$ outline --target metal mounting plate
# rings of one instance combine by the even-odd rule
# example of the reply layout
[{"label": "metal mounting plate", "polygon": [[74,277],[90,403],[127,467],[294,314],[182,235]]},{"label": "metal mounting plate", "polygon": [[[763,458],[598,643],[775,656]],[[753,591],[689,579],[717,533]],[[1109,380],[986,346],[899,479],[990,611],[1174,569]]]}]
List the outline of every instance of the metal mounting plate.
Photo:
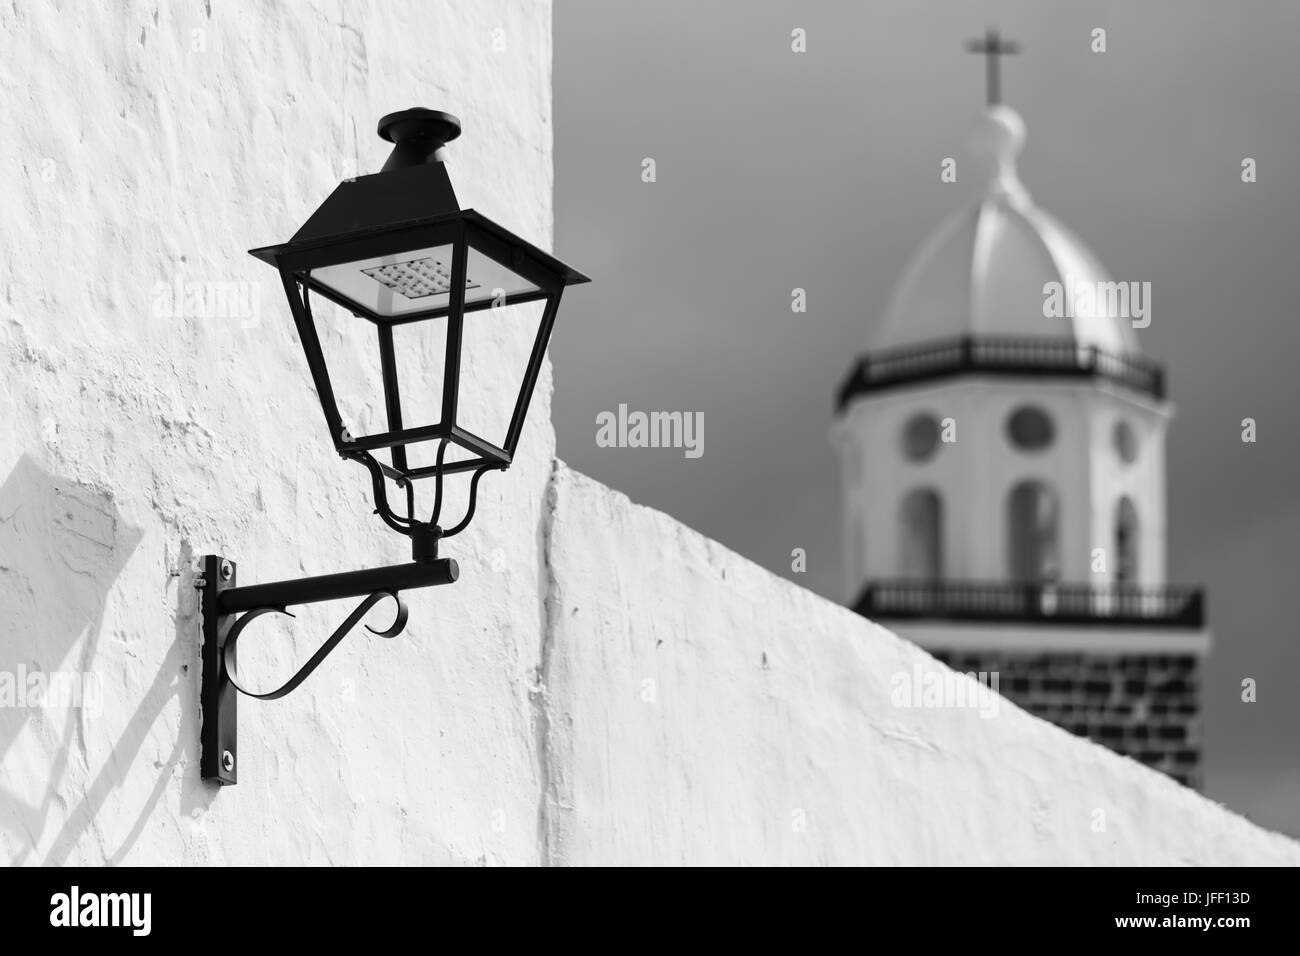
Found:
[{"label": "metal mounting plate", "polygon": [[201,747],[200,766],[202,778],[226,785],[237,784],[237,689],[227,677],[222,651],[228,634],[236,619],[236,614],[221,614],[218,610],[218,597],[222,591],[235,587],[237,578],[235,564],[218,555],[205,555],[203,559],[203,585],[200,591],[201,599],[202,631],[200,704],[201,708]]}]

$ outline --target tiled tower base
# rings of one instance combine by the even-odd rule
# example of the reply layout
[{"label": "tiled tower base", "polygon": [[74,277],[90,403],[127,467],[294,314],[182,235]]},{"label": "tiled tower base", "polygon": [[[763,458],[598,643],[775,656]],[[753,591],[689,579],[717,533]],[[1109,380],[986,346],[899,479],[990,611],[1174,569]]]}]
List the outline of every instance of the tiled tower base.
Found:
[{"label": "tiled tower base", "polygon": [[1020,707],[1075,734],[1083,736],[1167,774],[1187,786],[1201,788],[1201,733],[1198,703],[1199,659],[1193,655],[1151,656],[1080,654],[1038,654],[965,650],[953,652],[931,650],[938,659],[960,672],[998,672],[1000,692]]}]

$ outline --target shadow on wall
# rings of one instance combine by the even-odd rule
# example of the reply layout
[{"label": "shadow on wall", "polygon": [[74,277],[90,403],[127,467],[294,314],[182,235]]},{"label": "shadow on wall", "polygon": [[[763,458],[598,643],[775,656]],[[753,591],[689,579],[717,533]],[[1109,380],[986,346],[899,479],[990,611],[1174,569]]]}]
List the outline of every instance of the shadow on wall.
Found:
[{"label": "shadow on wall", "polygon": [[[42,842],[50,848],[44,863],[62,863],[92,822],[106,795],[116,787],[134,755],[121,753],[132,733],[143,737],[160,707],[156,686],[146,693],[140,707],[156,711],[153,715],[137,713],[128,723],[124,736],[107,756],[87,742],[102,737],[103,728],[91,725],[101,715],[120,716],[105,707],[116,696],[105,689],[109,681],[93,671],[108,593],[143,537],[141,530],[125,523],[109,493],[53,476],[25,454],[0,488],[0,846],[11,865],[32,862]],[[95,762],[103,766],[92,782],[82,786]],[[46,830],[62,819],[61,831],[47,842]],[[167,658],[182,652],[175,641]],[[156,795],[143,812],[150,813]],[[118,855],[134,840],[134,832]]]}]

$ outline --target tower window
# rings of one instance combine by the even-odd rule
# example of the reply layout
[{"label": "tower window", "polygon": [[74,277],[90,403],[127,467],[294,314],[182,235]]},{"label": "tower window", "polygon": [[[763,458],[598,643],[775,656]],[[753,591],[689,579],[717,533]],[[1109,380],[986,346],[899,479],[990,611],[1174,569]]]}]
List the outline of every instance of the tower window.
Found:
[{"label": "tower window", "polygon": [[1121,461],[1127,464],[1132,462],[1136,459],[1138,452],[1138,445],[1135,433],[1130,424],[1124,420],[1118,420],[1115,425],[1112,438],[1115,450]]},{"label": "tower window", "polygon": [[1025,481],[1015,486],[1009,495],[1007,516],[1009,573],[1012,580],[1021,583],[1039,583],[1058,579],[1060,571],[1058,545],[1059,508],[1056,496],[1044,483],[1036,481]]},{"label": "tower window", "polygon": [[1042,409],[1032,406],[1024,406],[1014,411],[1007,420],[1007,432],[1012,444],[1023,450],[1030,451],[1042,450],[1050,445],[1054,438],[1054,425],[1052,419]]},{"label": "tower window", "polygon": [[1137,548],[1138,516],[1132,501],[1127,497],[1122,497],[1118,504],[1115,521],[1115,581],[1118,586],[1133,585],[1138,581],[1138,557]]},{"label": "tower window", "polygon": [[900,516],[901,529],[900,572],[902,577],[908,580],[939,581],[943,575],[942,532],[942,502],[937,493],[929,489],[916,489],[903,499]]},{"label": "tower window", "polygon": [[907,459],[914,462],[923,462],[932,457],[938,446],[940,438],[940,424],[933,416],[926,414],[918,414],[909,419],[903,430],[903,450]]}]

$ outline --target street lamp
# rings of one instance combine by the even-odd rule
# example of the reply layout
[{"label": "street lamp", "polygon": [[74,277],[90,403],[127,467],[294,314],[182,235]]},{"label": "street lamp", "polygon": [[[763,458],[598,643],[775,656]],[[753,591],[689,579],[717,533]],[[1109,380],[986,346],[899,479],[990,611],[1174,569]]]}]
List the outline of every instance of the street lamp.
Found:
[{"label": "street lamp", "polygon": [[[380,173],[343,181],[288,242],[250,251],[278,270],[331,440],[341,457],[362,464],[369,473],[377,513],[388,526],[411,539],[412,564],[237,588],[234,562],[217,555],[206,555],[200,583],[203,592],[202,777],[230,785],[236,782],[235,715],[238,692],[269,700],[292,691],[382,597],[392,597],[399,608],[395,623],[380,636],[394,637],[404,628],[407,614],[400,590],[451,583],[459,576],[456,561],[438,557],[439,540],[462,532],[474,515],[479,480],[488,471],[508,468],[516,450],[564,288],[588,278],[472,209],[459,208],[444,162],[447,144],[461,134],[460,120],[446,113],[419,108],[386,115],[377,130],[394,148]],[[483,435],[467,427],[460,400],[466,320],[491,322],[500,308],[531,302],[542,304],[526,368],[504,432]],[[238,636],[251,620],[270,611],[288,613],[287,606],[364,595],[361,605],[287,684],[267,694],[253,694],[239,687],[233,652]],[[311,303],[315,294],[370,324],[382,375],[383,428],[355,434],[341,416]],[[400,380],[397,334],[419,322],[442,342],[441,382]],[[470,471],[468,505],[462,519],[446,530],[441,527],[444,476]],[[427,521],[416,510],[415,481],[434,479],[433,507]],[[403,491],[403,514],[388,504],[388,481]],[[436,442],[436,452],[419,464],[412,446],[427,446]],[[419,408],[435,411],[417,420]]]}]

